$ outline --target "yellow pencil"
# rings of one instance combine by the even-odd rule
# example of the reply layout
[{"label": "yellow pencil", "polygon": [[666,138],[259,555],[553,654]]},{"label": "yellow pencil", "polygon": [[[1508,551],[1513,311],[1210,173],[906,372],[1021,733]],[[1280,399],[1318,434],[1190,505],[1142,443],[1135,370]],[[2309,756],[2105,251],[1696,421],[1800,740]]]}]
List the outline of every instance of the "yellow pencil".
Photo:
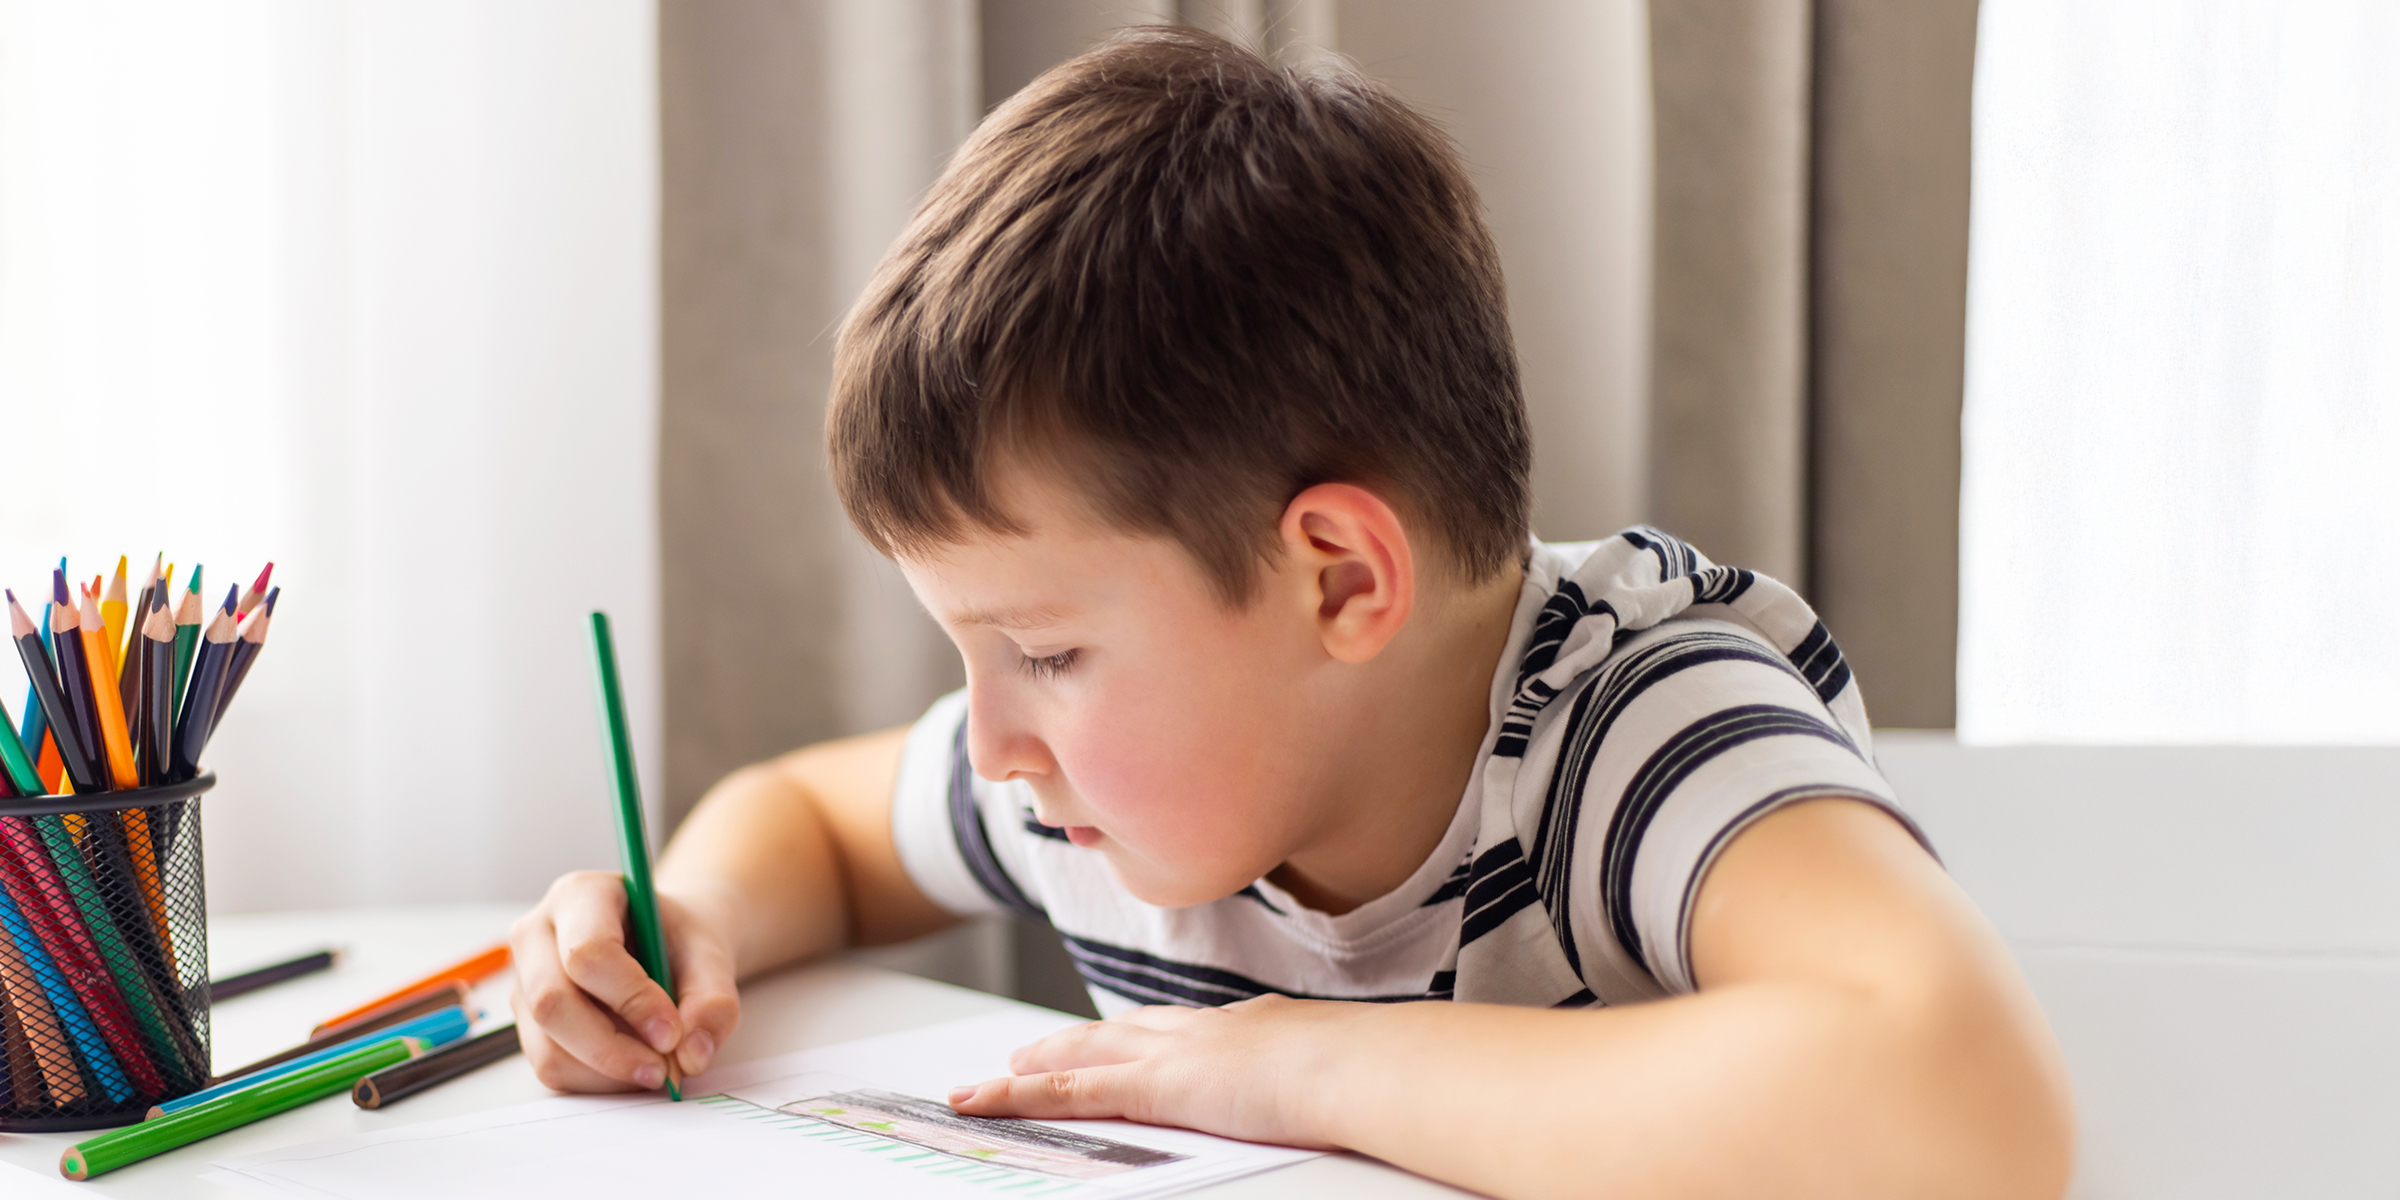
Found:
[{"label": "yellow pencil", "polygon": [[127,558],[121,555],[113,578],[99,607],[106,644],[109,648],[111,661],[107,665],[106,683],[114,686],[119,680],[122,653],[126,644],[124,636],[128,611]]}]

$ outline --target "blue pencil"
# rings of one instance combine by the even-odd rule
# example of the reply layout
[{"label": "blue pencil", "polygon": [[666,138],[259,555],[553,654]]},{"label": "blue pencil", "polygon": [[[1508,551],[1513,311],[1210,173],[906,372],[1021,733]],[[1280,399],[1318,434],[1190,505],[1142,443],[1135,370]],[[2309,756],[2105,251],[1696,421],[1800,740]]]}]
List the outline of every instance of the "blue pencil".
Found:
[{"label": "blue pencil", "polygon": [[320,1050],[222,1082],[190,1094],[165,1101],[149,1110],[148,1119],[155,1119],[273,1079],[397,1037],[415,1037],[425,1040],[429,1047],[444,1045],[464,1037],[471,1023],[464,1006],[455,1006],[326,1047]]},{"label": "blue pencil", "polygon": [[56,967],[27,920],[5,888],[0,888],[0,923],[34,973],[53,1010],[62,1021],[86,1065],[95,1073],[112,1102],[121,1103],[132,1096],[133,1088],[74,993]]}]

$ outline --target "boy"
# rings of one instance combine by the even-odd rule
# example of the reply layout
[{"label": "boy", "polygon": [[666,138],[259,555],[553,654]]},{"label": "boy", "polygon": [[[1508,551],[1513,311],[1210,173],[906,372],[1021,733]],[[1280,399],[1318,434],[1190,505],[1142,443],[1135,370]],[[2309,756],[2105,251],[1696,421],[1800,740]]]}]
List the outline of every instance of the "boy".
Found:
[{"label": "boy", "polygon": [[569,875],[515,929],[519,1018],[539,1077],[562,1090],[638,1088],[705,1068],[736,1021],[735,979],[838,947],[912,938],[972,912],[1018,911],[1059,930],[1107,1018],[1020,1049],[1010,1078],[965,1082],[948,1098],[963,1114],[1131,1118],[1280,1143],[1350,1147],[1491,1195],[2056,1196],[2070,1171],[2072,1113],[2056,1048],[2003,946],[1922,846],[1875,768],[1861,695],[1823,627],[1792,591],[1643,528],[1574,547],[1529,538],[1529,453],[1496,256],[1454,152],[1428,122],[1339,65],[1286,73],[1205,34],[1154,30],[1127,35],[1046,75],[989,117],[936,184],[841,333],[828,435],[837,487],[861,533],[895,560],[962,652],[969,684],[908,729],[805,749],[725,779],[684,823],[659,868],[680,1010],[627,957],[614,875]]}]

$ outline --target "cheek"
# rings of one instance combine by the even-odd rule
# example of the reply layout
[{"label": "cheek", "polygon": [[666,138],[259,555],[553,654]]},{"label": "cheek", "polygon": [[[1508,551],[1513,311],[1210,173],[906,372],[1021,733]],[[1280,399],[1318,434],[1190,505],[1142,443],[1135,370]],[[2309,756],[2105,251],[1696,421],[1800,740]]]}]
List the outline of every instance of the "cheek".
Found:
[{"label": "cheek", "polygon": [[1292,743],[1306,741],[1290,687],[1273,677],[1273,658],[1239,637],[1186,638],[1142,669],[1096,681],[1070,730],[1063,730],[1053,746],[1077,793],[1126,847],[1146,857],[1169,857],[1204,871],[1214,865],[1247,869],[1283,832],[1287,796],[1298,781],[1291,768]]}]

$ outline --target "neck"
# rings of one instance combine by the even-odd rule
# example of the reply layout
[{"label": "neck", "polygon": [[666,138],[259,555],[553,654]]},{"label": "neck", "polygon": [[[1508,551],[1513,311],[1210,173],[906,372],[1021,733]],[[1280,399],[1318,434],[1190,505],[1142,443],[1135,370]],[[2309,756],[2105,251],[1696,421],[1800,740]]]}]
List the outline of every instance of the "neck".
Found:
[{"label": "neck", "polygon": [[1499,578],[1455,591],[1427,609],[1350,683],[1344,754],[1330,764],[1325,824],[1268,877],[1309,908],[1338,916],[1391,891],[1407,880],[1439,844],[1454,818],[1490,722],[1490,687],[1506,643],[1524,578],[1514,563]]}]

